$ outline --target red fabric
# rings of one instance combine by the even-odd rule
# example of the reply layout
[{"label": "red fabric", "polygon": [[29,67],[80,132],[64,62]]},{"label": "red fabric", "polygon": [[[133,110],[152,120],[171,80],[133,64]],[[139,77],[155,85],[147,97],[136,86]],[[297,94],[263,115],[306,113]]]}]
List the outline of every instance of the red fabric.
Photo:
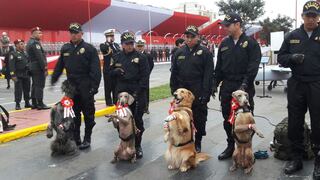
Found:
[{"label": "red fabric", "polygon": [[121,105],[121,104],[117,102],[116,105],[116,110],[122,109],[130,106],[127,105],[129,104]]},{"label": "red fabric", "polygon": [[175,104],[174,101],[174,100],[170,102],[170,108],[168,112],[170,116],[172,114],[175,108],[174,105]]},{"label": "red fabric", "polygon": [[232,98],[231,103],[231,108],[228,120],[228,121],[232,126],[234,123],[236,115],[235,117],[235,115],[237,108],[238,110],[240,106],[238,102],[235,98]]},{"label": "red fabric", "polygon": [[72,99],[68,97],[64,96],[61,101],[60,101],[63,107],[69,108],[73,107],[74,103]]}]

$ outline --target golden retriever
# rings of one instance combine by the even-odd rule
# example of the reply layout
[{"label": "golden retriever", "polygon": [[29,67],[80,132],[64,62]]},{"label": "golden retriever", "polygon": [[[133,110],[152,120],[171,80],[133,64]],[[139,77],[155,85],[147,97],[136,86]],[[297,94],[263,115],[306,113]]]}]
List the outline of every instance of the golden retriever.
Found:
[{"label": "golden retriever", "polygon": [[189,90],[182,88],[179,89],[174,92],[174,99],[172,103],[172,111],[170,115],[165,119],[165,123],[164,132],[165,132],[164,141],[168,143],[168,148],[165,154],[165,158],[168,164],[168,169],[180,169],[181,172],[185,172],[189,169],[197,166],[199,162],[209,159],[211,157],[205,153],[196,153],[195,147],[193,139],[193,116],[191,108],[194,100],[194,96]]},{"label": "golden retriever", "polygon": [[252,114],[249,108],[248,93],[241,90],[238,90],[234,92],[233,91],[232,96],[237,102],[239,107],[236,113],[235,120],[233,124],[233,133],[237,147],[233,153],[233,164],[230,168],[230,171],[235,171],[239,167],[243,168],[245,173],[248,174],[252,172],[253,166],[255,161],[252,148],[252,137],[255,132],[259,137],[263,138],[264,137],[262,133],[257,130],[254,119]]}]

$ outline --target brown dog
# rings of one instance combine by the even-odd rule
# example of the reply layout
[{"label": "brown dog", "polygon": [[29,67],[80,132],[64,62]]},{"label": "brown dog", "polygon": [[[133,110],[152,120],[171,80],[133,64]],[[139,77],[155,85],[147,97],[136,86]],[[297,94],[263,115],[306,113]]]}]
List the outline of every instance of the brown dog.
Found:
[{"label": "brown dog", "polygon": [[165,158],[168,164],[168,169],[177,169],[179,168],[181,172],[186,172],[188,169],[196,167],[199,162],[206,160],[210,158],[206,153],[196,153],[195,148],[193,140],[193,116],[191,108],[192,104],[194,100],[194,95],[188,90],[183,88],[179,88],[174,94],[174,99],[172,103],[171,115],[170,115],[165,119],[165,123],[164,132],[165,132],[164,141],[168,143],[168,148],[165,154]]},{"label": "brown dog", "polygon": [[114,152],[114,158],[111,162],[111,163],[115,163],[119,161],[120,160],[129,160],[133,163],[137,162],[136,161],[135,137],[137,130],[134,119],[133,118],[132,113],[128,106],[132,104],[134,102],[134,98],[129,94],[127,92],[123,92],[118,95],[117,110],[115,114],[105,116],[109,118],[108,122],[113,122],[114,127],[118,130],[119,134],[119,138],[121,139],[120,145],[118,147]]},{"label": "brown dog", "polygon": [[231,168],[230,166],[230,171],[235,171],[239,167],[243,168],[246,174],[248,174],[252,172],[254,161],[255,161],[252,149],[252,138],[255,132],[260,138],[264,137],[262,133],[257,130],[253,116],[251,112],[248,108],[249,104],[248,98],[248,94],[242,90],[238,90],[232,93],[232,97],[235,99],[238,106],[235,113],[235,120],[233,124],[233,133],[237,146],[233,154],[233,164]]}]

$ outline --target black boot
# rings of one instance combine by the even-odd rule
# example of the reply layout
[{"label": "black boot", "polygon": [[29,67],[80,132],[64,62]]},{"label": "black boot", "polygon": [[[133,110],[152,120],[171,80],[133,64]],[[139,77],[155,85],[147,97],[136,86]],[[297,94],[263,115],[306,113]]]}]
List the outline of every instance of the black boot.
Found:
[{"label": "black boot", "polygon": [[228,145],[226,149],[218,156],[218,159],[221,160],[227,159],[231,157],[232,157],[232,155],[234,151],[235,147],[234,149],[234,144],[232,144],[228,143]]},{"label": "black boot", "polygon": [[143,153],[141,145],[142,138],[142,134],[141,132],[137,134],[135,138],[136,155],[137,160],[138,159],[141,159],[143,157]]},{"label": "black boot", "polygon": [[37,102],[36,98],[32,98],[32,104],[31,109],[37,109]]},{"label": "black boot", "polygon": [[29,108],[32,107],[29,102],[29,100],[28,100],[26,101],[25,102],[25,108]]},{"label": "black boot", "polygon": [[20,103],[16,103],[15,109],[17,110],[21,110]]},{"label": "black boot", "polygon": [[316,180],[320,180],[320,152],[319,150],[318,155],[316,155],[314,166],[313,179]]},{"label": "black boot", "polygon": [[80,130],[80,126],[79,128],[74,130],[74,140],[77,146],[80,146],[81,144]]},{"label": "black boot", "polygon": [[39,110],[43,110],[50,109],[50,107],[48,107],[48,106],[44,104],[42,99],[37,99],[38,104],[37,105],[37,109]]},{"label": "black boot", "polygon": [[85,130],[85,134],[84,139],[82,143],[79,147],[80,150],[83,150],[89,148],[91,144],[91,140],[92,128],[87,128],[86,126]]},{"label": "black boot", "polygon": [[289,175],[294,173],[302,169],[303,169],[303,167],[302,158],[298,158],[300,159],[295,159],[291,161],[288,162],[285,167],[284,172],[285,174]]},{"label": "black boot", "polygon": [[201,146],[202,136],[196,135],[195,138],[195,149],[197,153],[200,153],[201,151]]}]

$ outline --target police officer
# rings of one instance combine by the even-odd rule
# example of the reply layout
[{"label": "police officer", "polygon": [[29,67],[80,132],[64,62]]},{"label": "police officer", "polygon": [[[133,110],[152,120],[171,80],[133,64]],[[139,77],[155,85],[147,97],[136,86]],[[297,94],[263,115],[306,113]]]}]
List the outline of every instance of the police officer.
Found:
[{"label": "police officer", "polygon": [[194,118],[195,127],[197,131],[195,135],[195,147],[197,152],[201,152],[201,146],[202,136],[206,136],[206,124],[208,111],[207,110],[207,104],[209,101],[211,92],[214,66],[213,61],[211,54],[208,49],[200,45],[200,42],[198,28],[192,25],[186,28],[185,35],[185,45],[178,49],[174,55],[172,67],[171,72],[170,83],[171,91],[172,93],[179,88],[185,88],[189,90],[194,94],[195,98],[192,107]]},{"label": "police officer", "polygon": [[44,110],[45,109],[50,109],[50,107],[49,107],[43,103],[43,91],[45,86],[46,76],[48,75],[47,62],[46,58],[45,53],[41,45],[40,40],[42,36],[42,31],[40,27],[36,27],[31,30],[32,35],[29,41],[28,41],[26,49],[27,53],[30,63],[30,69],[32,80],[32,88],[31,92],[32,102],[32,109]]},{"label": "police officer", "polygon": [[142,135],[144,131],[144,126],[142,118],[146,103],[146,90],[148,87],[149,69],[147,60],[146,56],[142,54],[135,50],[134,46],[135,38],[132,32],[126,32],[121,35],[121,39],[122,51],[119,53],[113,56],[114,62],[112,66],[111,76],[117,80],[116,85],[116,94],[123,92],[127,92],[132,95],[135,99],[134,103],[130,107],[134,117],[136,125],[139,131],[136,135],[135,140],[136,152],[137,158],[143,158],[143,152],[141,147]]},{"label": "police officer", "polygon": [[[94,116],[95,111],[94,100],[94,96],[98,91],[99,86],[101,78],[101,74],[100,63],[97,51],[92,45],[87,43],[82,39],[83,35],[82,29],[80,24],[76,23],[70,23],[69,29],[71,41],[63,45],[61,49],[61,53],[55,68],[52,76],[51,83],[53,85],[55,84],[62,73],[65,67],[68,81],[76,87],[76,93],[73,99],[74,103],[73,109],[75,113],[75,120],[74,139],[80,150],[90,147],[92,130],[95,125]],[[81,118],[81,111],[84,116],[85,126],[85,133],[83,141],[81,142],[80,134]]]},{"label": "police officer", "polygon": [[175,47],[172,49],[171,54],[171,62],[176,51],[184,45],[184,39],[182,38],[178,38],[175,42]]},{"label": "police officer", "polygon": [[25,105],[25,108],[28,108],[32,106],[29,104],[30,94],[30,78],[28,74],[29,69],[28,65],[28,60],[26,55],[24,51],[25,49],[25,44],[23,40],[19,39],[18,39],[14,41],[14,43],[17,51],[13,51],[10,55],[9,61],[10,73],[11,77],[15,84],[15,88],[14,92],[16,105],[15,110],[20,110],[21,109],[20,104],[22,97],[22,92],[24,96]]},{"label": "police officer", "polygon": [[[0,44],[1,42],[0,51],[0,56],[4,56],[4,67],[2,71],[5,76],[6,81],[7,79],[7,89],[10,89],[10,80],[11,78],[9,64],[9,57],[10,53],[14,51],[14,50],[13,46],[10,46],[10,39],[7,33],[5,32],[3,32],[1,37],[0,38]],[[1,75],[1,71],[0,73]]]},{"label": "police officer", "polygon": [[[113,29],[109,29],[104,32],[104,34],[106,38],[106,42],[101,44],[100,45],[100,49],[102,53],[104,58],[103,73],[104,81],[105,101],[107,106],[112,106],[115,102],[117,98],[115,94],[115,80],[109,77],[110,70],[110,66],[112,59],[112,55],[118,53],[120,50],[120,46],[116,43],[114,41],[114,36],[115,30]],[[111,97],[112,94],[112,99]]]},{"label": "police officer", "polygon": [[147,86],[146,93],[146,99],[147,97],[146,106],[144,112],[145,113],[149,114],[150,113],[149,110],[149,100],[150,92],[149,94],[150,86],[149,88],[150,82],[150,76],[154,66],[154,63],[152,55],[146,52],[145,49],[145,41],[143,40],[138,40],[136,44],[136,47],[137,51],[143,54],[147,57],[149,69],[148,88]]},{"label": "police officer", "polygon": [[302,157],[304,150],[303,144],[305,115],[308,109],[309,110],[311,122],[311,139],[312,147],[316,157],[315,159],[313,176],[315,180],[320,180],[320,97],[320,55],[319,51],[320,47],[320,28],[318,24],[320,15],[320,6],[318,2],[314,1],[308,1],[303,7],[302,18],[304,22],[301,27],[293,31],[286,36],[278,54],[278,61],[282,66],[291,68],[292,72],[292,76],[287,83],[288,89],[287,93],[288,105],[288,137],[291,142],[292,160],[286,166],[284,170],[285,174],[292,174],[303,168]]},{"label": "police officer", "polygon": [[253,98],[255,94],[254,80],[258,71],[261,58],[261,50],[259,45],[256,40],[248,36],[243,32],[241,27],[242,23],[242,18],[237,14],[230,12],[221,23],[229,34],[221,43],[218,52],[217,62],[215,72],[215,78],[213,92],[213,97],[217,86],[222,82],[220,89],[219,99],[221,100],[222,113],[224,120],[224,128],[227,135],[227,140],[228,146],[218,157],[219,160],[223,160],[232,156],[234,149],[234,139],[232,136],[232,125],[227,121],[230,113],[230,100],[231,102],[233,92],[240,89],[246,91],[249,95],[250,111],[253,112],[254,104]]}]

